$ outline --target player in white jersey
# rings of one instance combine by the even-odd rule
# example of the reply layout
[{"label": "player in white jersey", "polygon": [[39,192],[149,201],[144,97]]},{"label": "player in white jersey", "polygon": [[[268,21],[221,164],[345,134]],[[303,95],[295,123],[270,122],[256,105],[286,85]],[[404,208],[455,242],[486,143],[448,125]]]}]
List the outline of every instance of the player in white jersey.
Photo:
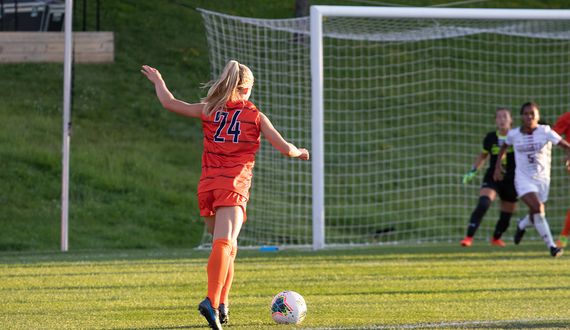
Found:
[{"label": "player in white jersey", "polygon": [[566,165],[570,164],[570,145],[547,125],[539,125],[540,113],[537,104],[533,102],[528,102],[522,105],[521,114],[523,125],[509,131],[499,152],[494,175],[495,180],[502,180],[503,167],[502,160],[509,146],[514,146],[516,168],[515,173],[515,187],[519,196],[529,207],[529,214],[519,221],[514,238],[515,244],[519,244],[527,228],[534,225],[548,247],[553,257],[557,257],[563,253],[563,249],[557,248],[553,240],[549,226],[545,216],[545,209],[544,204],[548,198],[550,183],[551,153],[552,144],[558,145],[568,153]]}]

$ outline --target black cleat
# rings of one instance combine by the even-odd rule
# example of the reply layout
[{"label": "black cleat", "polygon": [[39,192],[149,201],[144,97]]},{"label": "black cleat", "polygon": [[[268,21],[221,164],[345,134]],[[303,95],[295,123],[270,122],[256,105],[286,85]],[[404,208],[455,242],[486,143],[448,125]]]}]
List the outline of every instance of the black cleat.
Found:
[{"label": "black cleat", "polygon": [[563,253],[563,249],[552,246],[551,248],[550,246],[550,252],[552,256],[553,257],[555,258],[561,256]]},{"label": "black cleat", "polygon": [[514,243],[518,245],[522,239],[525,233],[525,231],[524,229],[520,229],[518,225],[524,219],[519,219],[516,227],[516,231],[514,237]]},{"label": "black cleat", "polygon": [[205,300],[200,303],[198,309],[203,316],[205,317],[209,324],[212,329],[217,330],[223,330],[221,326],[219,312],[219,310],[212,307],[211,302],[208,297]]},{"label": "black cleat", "polygon": [[227,324],[229,320],[229,308],[223,303],[219,305],[219,311],[220,323],[223,324]]}]

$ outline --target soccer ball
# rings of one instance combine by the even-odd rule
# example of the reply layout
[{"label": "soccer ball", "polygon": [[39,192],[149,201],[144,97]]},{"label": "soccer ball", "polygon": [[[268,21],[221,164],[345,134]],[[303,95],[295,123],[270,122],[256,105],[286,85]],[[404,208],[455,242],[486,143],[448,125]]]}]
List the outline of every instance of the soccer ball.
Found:
[{"label": "soccer ball", "polygon": [[306,316],[307,310],[306,304],[304,298],[298,293],[291,291],[283,291],[276,295],[271,302],[271,314],[274,321],[280,324],[298,324],[302,322]]}]

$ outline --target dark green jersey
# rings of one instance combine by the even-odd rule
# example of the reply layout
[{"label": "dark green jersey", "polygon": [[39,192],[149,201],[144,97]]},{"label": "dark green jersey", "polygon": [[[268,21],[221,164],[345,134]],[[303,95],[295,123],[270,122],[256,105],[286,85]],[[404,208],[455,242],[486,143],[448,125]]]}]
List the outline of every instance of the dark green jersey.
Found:
[{"label": "dark green jersey", "polygon": [[[487,134],[484,140],[483,147],[482,151],[491,155],[489,167],[485,175],[492,177],[494,173],[498,154],[500,149],[504,143],[505,136],[500,136],[498,131],[494,131]],[[503,160],[503,168],[507,171],[504,175],[504,180],[514,180],[515,164],[514,149],[511,145],[510,147],[508,147],[506,156]]]}]

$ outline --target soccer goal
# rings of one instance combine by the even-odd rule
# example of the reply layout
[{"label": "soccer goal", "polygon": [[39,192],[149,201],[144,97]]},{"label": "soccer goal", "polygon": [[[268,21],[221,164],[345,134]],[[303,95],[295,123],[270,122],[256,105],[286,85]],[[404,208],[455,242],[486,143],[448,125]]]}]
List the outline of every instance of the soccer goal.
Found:
[{"label": "soccer goal", "polygon": [[[561,113],[570,110],[570,10],[533,10],[312,6],[310,18],[268,20],[237,17],[201,10],[207,31],[213,74],[218,75],[230,58],[250,66],[256,78],[252,100],[272,121],[288,140],[311,151],[311,163],[283,157],[264,140],[257,158],[248,213],[240,239],[240,245],[307,246],[317,250],[330,245],[458,242],[465,235],[467,222],[477,202],[482,173],[469,185],[461,186],[461,178],[472,166],[487,132],[494,130],[494,112],[497,107],[511,107],[516,127],[520,124],[520,106],[529,99],[539,104],[543,118],[552,125]],[[551,190],[546,212],[553,232],[560,230],[570,203],[568,174],[560,161],[562,153],[554,147]],[[475,239],[489,240],[498,217],[497,201],[486,215]],[[528,208],[520,204],[517,216],[523,216]],[[202,245],[208,245],[208,235],[204,235]],[[506,234],[509,241],[514,226]]]}]

